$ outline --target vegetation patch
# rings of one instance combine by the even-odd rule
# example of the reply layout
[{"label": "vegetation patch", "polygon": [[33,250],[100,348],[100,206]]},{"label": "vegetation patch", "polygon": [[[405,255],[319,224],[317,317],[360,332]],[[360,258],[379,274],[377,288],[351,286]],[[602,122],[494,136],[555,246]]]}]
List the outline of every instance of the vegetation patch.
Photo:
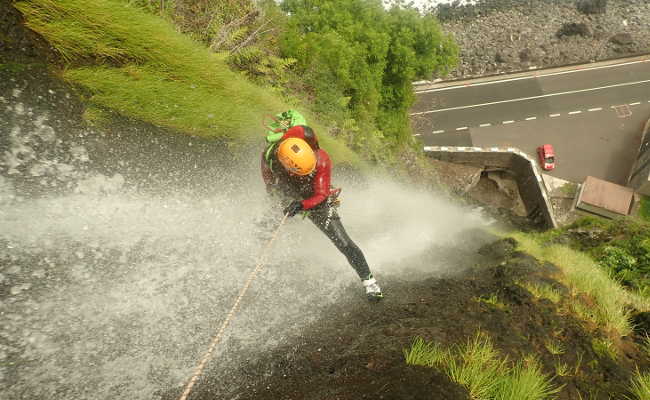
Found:
[{"label": "vegetation patch", "polygon": [[633,400],[641,400],[650,399],[650,373],[642,373],[637,370],[636,375],[632,378],[630,387],[631,397],[628,397],[628,399]]},{"label": "vegetation patch", "polygon": [[650,222],[650,197],[646,196],[641,196],[639,213],[639,217],[643,219],[644,221],[649,222]]},{"label": "vegetation patch", "polygon": [[409,128],[408,111],[415,98],[412,87],[414,80],[446,75],[458,62],[458,49],[450,35],[443,33],[434,15],[421,15],[418,11],[403,4],[386,11],[379,0],[285,0],[280,7],[291,16],[279,40],[281,55],[296,60],[292,70],[300,77],[299,88],[313,99],[316,110],[334,120],[356,149],[373,159],[385,158],[386,154],[369,151],[378,147],[388,151],[413,142]]},{"label": "vegetation patch", "polygon": [[404,350],[406,364],[440,368],[454,381],[468,388],[471,398],[476,399],[495,399],[508,400],[525,399],[536,400],[547,399],[560,391],[559,387],[553,384],[551,379],[542,373],[539,363],[532,357],[528,357],[523,361],[512,364],[507,358],[500,356],[488,336],[479,331],[475,336],[464,345],[456,346],[450,350],[443,350],[438,344],[425,342],[422,338],[416,338],[409,349]]},{"label": "vegetation patch", "polygon": [[[112,109],[124,115],[139,119],[181,132],[194,135],[244,141],[260,140],[262,116],[267,113],[274,114],[289,107],[276,93],[251,83],[242,75],[231,70],[225,60],[225,56],[211,52],[204,46],[177,32],[169,22],[123,0],[105,0],[89,2],[78,0],[38,0],[16,3],[16,7],[25,15],[27,25],[47,39],[69,65],[62,73],[65,78],[82,87],[91,105]],[[318,123],[312,123],[334,160],[359,165],[359,158],[342,143],[337,143]]]},{"label": "vegetation patch", "polygon": [[630,319],[630,307],[640,310],[650,310],[650,301],[637,294],[627,291],[588,255],[565,246],[556,244],[546,245],[533,234],[515,233],[511,235],[518,241],[520,249],[534,256],[540,260],[550,262],[559,267],[563,273],[560,279],[573,289],[575,299],[581,294],[588,296],[595,303],[589,307],[590,313],[586,315],[599,325],[623,335],[631,334],[632,330]]},{"label": "vegetation patch", "polygon": [[611,276],[628,288],[638,292],[645,297],[650,297],[650,223],[640,219],[626,218],[610,220],[593,217],[585,217],[566,227],[549,231],[536,237],[543,243],[564,243],[575,249],[586,253]]}]

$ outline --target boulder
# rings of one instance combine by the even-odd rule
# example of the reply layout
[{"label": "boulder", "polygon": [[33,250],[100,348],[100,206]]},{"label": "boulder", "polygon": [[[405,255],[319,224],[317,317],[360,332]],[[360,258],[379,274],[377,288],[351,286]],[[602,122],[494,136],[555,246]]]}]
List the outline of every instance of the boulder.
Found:
[{"label": "boulder", "polygon": [[583,23],[564,23],[556,33],[556,37],[561,38],[571,36],[575,36],[580,35],[578,36],[586,37],[591,35],[591,31],[587,24]]},{"label": "boulder", "polygon": [[606,13],[607,5],[607,0],[579,0],[577,3],[577,8],[581,13],[586,14],[602,14]]},{"label": "boulder", "polygon": [[634,42],[632,35],[629,33],[618,33],[610,38],[609,41],[613,43],[618,45],[625,46],[633,44]]},{"label": "boulder", "polygon": [[525,48],[519,52],[519,58],[521,62],[537,62],[545,56],[545,51],[538,47],[536,48]]},{"label": "boulder", "polygon": [[517,57],[515,52],[511,49],[502,49],[498,51],[497,52],[494,59],[496,63],[510,63],[515,62],[517,61]]}]

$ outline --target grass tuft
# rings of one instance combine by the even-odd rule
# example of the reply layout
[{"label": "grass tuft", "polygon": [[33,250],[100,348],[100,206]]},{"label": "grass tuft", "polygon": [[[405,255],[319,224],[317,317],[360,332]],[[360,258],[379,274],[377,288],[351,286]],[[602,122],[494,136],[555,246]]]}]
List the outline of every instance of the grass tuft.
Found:
[{"label": "grass tuft", "polygon": [[604,358],[610,358],[613,360],[618,360],[618,353],[615,345],[610,339],[606,338],[602,339],[598,339],[594,338],[592,341],[592,347],[596,354]]},{"label": "grass tuft", "polygon": [[417,337],[413,342],[409,350],[405,349],[403,351],[407,365],[417,365],[431,367],[443,361],[447,357],[447,353],[440,348],[439,344],[435,343],[426,343],[422,338]]},{"label": "grass tuft", "polygon": [[410,349],[405,349],[404,353],[407,364],[442,368],[451,380],[466,387],[472,399],[527,400],[546,400],[561,389],[552,385],[552,380],[541,372],[541,368],[536,359],[530,357],[511,366],[506,357],[502,358],[494,347],[488,336],[479,331],[476,335],[461,346],[456,346],[451,350],[443,350],[438,344],[425,342],[420,338],[415,339]]},{"label": "grass tuft", "polygon": [[520,362],[516,364],[510,374],[503,377],[500,383],[498,393],[492,398],[502,400],[530,400],[547,399],[558,393],[562,387],[557,387],[552,384],[551,378],[546,377],[542,374],[540,366],[538,362],[533,360],[533,362]]},{"label": "grass tuft", "polygon": [[497,295],[498,294],[493,294],[489,296],[484,296],[476,298],[476,301],[487,304],[498,309],[503,310],[507,310],[507,305],[500,301]]},{"label": "grass tuft", "polygon": [[560,377],[565,377],[569,375],[569,366],[565,363],[560,362],[558,361],[555,366],[556,375]]},{"label": "grass tuft", "polygon": [[564,345],[563,347],[562,343],[550,340],[544,344],[546,348],[551,354],[555,355],[559,355],[564,354],[565,350]]},{"label": "grass tuft", "polygon": [[488,337],[479,332],[463,347],[459,349],[459,358],[452,357],[448,358],[447,367],[447,373],[453,381],[467,387],[472,398],[477,399],[487,399],[491,394],[496,392],[500,383],[499,377],[503,375],[507,369],[505,360],[500,360],[497,353]]},{"label": "grass tuft", "polygon": [[561,293],[550,285],[542,283],[517,282],[517,284],[525,288],[536,298],[542,298],[547,299],[554,303],[558,303],[561,298]]},{"label": "grass tuft", "polygon": [[645,400],[650,399],[650,373],[646,373],[642,374],[637,370],[635,376],[632,378],[630,386],[630,391],[634,397],[628,397],[628,399],[633,400]]}]

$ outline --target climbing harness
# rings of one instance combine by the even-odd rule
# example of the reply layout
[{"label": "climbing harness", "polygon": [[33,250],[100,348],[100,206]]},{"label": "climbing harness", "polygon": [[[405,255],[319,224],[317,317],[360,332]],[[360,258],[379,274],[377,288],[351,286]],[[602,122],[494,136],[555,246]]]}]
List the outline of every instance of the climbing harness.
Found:
[{"label": "climbing harness", "polygon": [[259,256],[257,264],[255,268],[250,274],[239,294],[216,335],[214,337],[205,355],[197,366],[193,375],[188,382],[179,400],[186,400],[195,384],[201,376],[206,365],[221,339],[225,330],[228,326],[236,313],[239,305],[246,292],[257,275],[263,268],[266,254],[275,240],[281,228],[288,218],[288,214],[285,214],[283,218]]}]

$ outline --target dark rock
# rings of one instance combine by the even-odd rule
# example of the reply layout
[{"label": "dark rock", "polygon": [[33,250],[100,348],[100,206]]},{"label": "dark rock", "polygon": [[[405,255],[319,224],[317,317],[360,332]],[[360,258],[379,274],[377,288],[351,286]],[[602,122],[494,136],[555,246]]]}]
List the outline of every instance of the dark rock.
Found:
[{"label": "dark rock", "polygon": [[505,300],[513,304],[521,305],[526,304],[531,304],[532,300],[532,296],[530,292],[523,288],[519,286],[514,285],[502,288],[502,294]]},{"label": "dark rock", "polygon": [[546,52],[541,48],[524,48],[519,54],[520,62],[536,62],[543,58]]},{"label": "dark rock", "polygon": [[598,227],[592,227],[584,228],[581,227],[577,228],[573,228],[568,230],[569,234],[578,241],[584,246],[590,247],[594,247],[609,241],[613,239],[612,235],[605,231],[605,230]]},{"label": "dark rock", "polygon": [[577,9],[584,14],[605,14],[607,7],[607,0],[579,0],[577,3]]},{"label": "dark rock", "polygon": [[629,33],[618,33],[610,38],[609,41],[612,43],[619,45],[625,46],[633,44],[634,42],[632,35]]},{"label": "dark rock", "polygon": [[587,37],[591,35],[591,31],[587,24],[583,23],[564,23],[555,35],[560,38],[571,36],[576,36],[578,35],[583,37]]},{"label": "dark rock", "polygon": [[531,52],[529,48],[525,48],[519,53],[519,57],[521,62],[526,62],[531,60]]},{"label": "dark rock", "polygon": [[510,257],[510,255],[514,252],[517,243],[514,239],[510,238],[506,238],[490,244],[485,245],[478,250],[478,253],[481,255],[492,258],[496,260],[503,260]]}]

